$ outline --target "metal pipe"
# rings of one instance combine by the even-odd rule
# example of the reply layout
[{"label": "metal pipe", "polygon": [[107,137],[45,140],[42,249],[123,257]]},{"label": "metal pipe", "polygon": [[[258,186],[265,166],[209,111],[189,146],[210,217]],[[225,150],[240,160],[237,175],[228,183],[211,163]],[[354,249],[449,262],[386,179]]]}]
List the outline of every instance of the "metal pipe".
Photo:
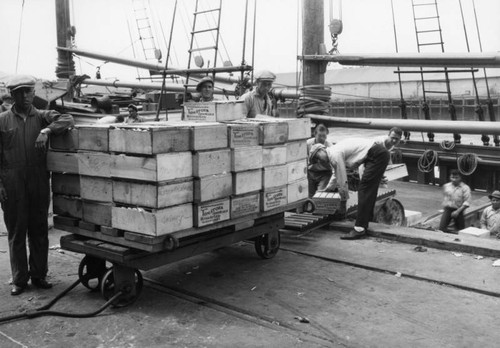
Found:
[{"label": "metal pipe", "polygon": [[435,67],[460,67],[469,66],[479,68],[500,68],[500,52],[491,52],[489,53],[404,53],[382,54],[377,55],[371,54],[349,54],[327,55],[309,55],[299,56],[298,58],[307,61],[337,62],[343,65],[389,66]]},{"label": "metal pipe", "polygon": [[[251,70],[251,66],[245,65],[247,66],[222,67],[199,69],[169,69],[165,70],[164,66],[157,63],[146,62],[138,60],[113,56],[91,51],[71,48],[63,47],[57,47],[58,51],[70,52],[80,56],[103,60],[123,65],[137,67],[160,72],[165,72],[168,74],[173,74],[184,75],[188,73],[193,76],[202,78],[208,73],[216,73],[231,72],[245,70]],[[230,83],[230,84],[239,82],[239,78],[216,76],[215,81],[219,82]]]},{"label": "metal pipe", "polygon": [[500,122],[478,121],[452,121],[438,120],[380,119],[367,118],[359,119],[341,117],[314,115],[316,114],[308,114],[304,116],[314,120],[325,122],[332,126],[352,128],[379,129],[388,130],[393,127],[399,127],[405,131],[416,131],[429,132],[450,133],[483,134],[500,134]]}]

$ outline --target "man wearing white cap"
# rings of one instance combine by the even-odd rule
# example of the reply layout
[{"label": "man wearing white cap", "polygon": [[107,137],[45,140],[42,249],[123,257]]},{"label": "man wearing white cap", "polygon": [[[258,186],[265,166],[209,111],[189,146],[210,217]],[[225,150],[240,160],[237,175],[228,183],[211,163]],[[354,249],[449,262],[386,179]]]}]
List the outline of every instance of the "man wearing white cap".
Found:
[{"label": "man wearing white cap", "polygon": [[200,94],[200,97],[199,102],[206,102],[213,101],[214,99],[213,95],[214,89],[214,84],[213,79],[209,76],[204,76],[198,83],[196,87],[196,91]]},{"label": "man wearing white cap", "polygon": [[277,111],[269,95],[276,76],[275,74],[267,70],[262,70],[255,74],[256,85],[254,89],[246,93],[242,96],[247,110],[247,118],[255,118],[257,114],[272,116],[277,116]]},{"label": "man wearing white cap", "polygon": [[[32,76],[22,75],[16,75],[7,84],[14,101],[12,108],[0,114],[0,200],[8,233],[8,237],[13,286],[11,290],[11,295],[19,295],[25,290],[29,279],[35,287],[45,289],[51,288],[52,284],[45,279],[48,269],[47,265],[48,251],[48,211],[50,198],[49,175],[46,166],[46,148],[49,134],[60,134],[74,125],[73,116],[60,114],[52,110],[39,110],[32,106],[35,94],[34,89],[36,80]],[[26,237],[28,237],[29,255],[29,261],[26,250]]]}]

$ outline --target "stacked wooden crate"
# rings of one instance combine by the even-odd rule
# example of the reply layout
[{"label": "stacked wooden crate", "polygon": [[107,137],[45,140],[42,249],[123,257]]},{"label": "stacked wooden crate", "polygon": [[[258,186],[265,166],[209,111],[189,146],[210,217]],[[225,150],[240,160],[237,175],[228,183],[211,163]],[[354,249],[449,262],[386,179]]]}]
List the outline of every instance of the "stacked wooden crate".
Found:
[{"label": "stacked wooden crate", "polygon": [[54,195],[54,213],[59,215],[57,221],[101,234],[133,241],[145,241],[145,235],[158,242],[159,237],[177,232],[183,236],[195,235],[199,228],[206,232],[210,225],[234,219],[238,224],[255,219],[259,212],[267,212],[307,197],[306,158],[306,141],[310,128],[308,119],[253,119],[233,121],[229,123],[185,121],[130,125],[81,126],[62,136],[52,138],[48,159]]}]

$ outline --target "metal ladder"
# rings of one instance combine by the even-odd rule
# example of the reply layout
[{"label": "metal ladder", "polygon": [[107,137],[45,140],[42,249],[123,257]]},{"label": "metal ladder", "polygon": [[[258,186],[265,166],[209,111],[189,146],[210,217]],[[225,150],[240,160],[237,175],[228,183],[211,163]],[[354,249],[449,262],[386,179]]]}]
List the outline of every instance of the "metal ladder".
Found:
[{"label": "metal ladder", "polygon": [[[416,38],[418,52],[445,52],[437,0],[412,0],[412,8]],[[464,70],[451,70],[446,67],[443,70],[429,69],[420,68],[423,98],[423,103],[422,110],[426,120],[431,120],[430,111],[431,109],[428,102],[428,94],[446,94],[448,102],[448,109],[451,120],[457,120],[456,111],[453,103],[450,85],[449,76],[449,72],[464,72]],[[443,74],[444,78],[431,80],[427,78],[428,74],[438,74]],[[454,139],[456,143],[460,143],[460,134],[454,134]],[[431,132],[427,133],[430,142],[434,141],[434,134]],[[441,84],[444,82],[445,88],[440,87],[436,88],[436,84]]]},{"label": "metal ladder", "polygon": [[136,23],[138,29],[139,37],[145,60],[155,60],[159,61],[157,54],[158,49],[155,40],[150,22],[147,3],[147,0],[132,0],[132,5]]},{"label": "metal ladder", "polygon": [[[184,102],[186,99],[189,87],[194,87],[189,85],[191,62],[192,64],[193,53],[207,51],[213,51],[214,55],[212,63],[212,67],[216,67],[217,63],[218,48],[219,42],[220,23],[222,4],[222,0],[219,0],[219,4],[218,7],[199,10],[199,4],[200,0],[196,0],[192,29],[191,34],[188,63],[187,67],[188,71],[185,78]],[[196,37],[203,33],[207,33],[210,32],[215,32],[214,45],[210,46],[198,47],[194,47],[195,41],[197,46]],[[198,16],[203,16],[207,19],[207,23],[210,23],[209,19],[205,17],[210,15],[213,19],[213,13],[216,13],[216,27],[209,27],[197,30]],[[213,72],[211,77],[215,78],[215,72]]]}]

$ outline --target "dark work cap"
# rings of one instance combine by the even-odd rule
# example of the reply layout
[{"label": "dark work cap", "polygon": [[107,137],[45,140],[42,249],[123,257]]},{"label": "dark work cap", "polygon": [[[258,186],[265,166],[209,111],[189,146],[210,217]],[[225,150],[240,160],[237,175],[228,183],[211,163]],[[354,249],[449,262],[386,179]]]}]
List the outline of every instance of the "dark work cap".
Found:
[{"label": "dark work cap", "polygon": [[488,196],[490,199],[495,198],[500,199],[500,191],[496,190],[493,192]]},{"label": "dark work cap", "polygon": [[11,92],[16,90],[20,88],[34,88],[36,81],[36,80],[33,76],[29,75],[13,75],[7,83],[6,86]]},{"label": "dark work cap", "polygon": [[133,104],[129,104],[127,107],[127,108],[131,108],[135,110],[136,112],[138,110],[137,106]]}]

